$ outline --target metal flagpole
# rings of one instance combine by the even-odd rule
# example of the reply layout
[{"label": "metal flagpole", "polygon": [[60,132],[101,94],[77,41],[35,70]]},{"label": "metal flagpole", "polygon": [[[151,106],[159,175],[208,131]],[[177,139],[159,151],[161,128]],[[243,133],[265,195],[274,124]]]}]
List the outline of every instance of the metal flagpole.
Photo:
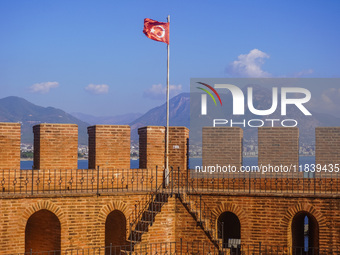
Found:
[{"label": "metal flagpole", "polygon": [[[167,99],[166,112],[166,150],[166,167],[165,176],[168,176],[169,170],[169,55],[170,53],[169,44],[167,44],[167,91],[166,95]],[[170,23],[170,15],[168,15],[167,20],[168,23]],[[170,183],[169,182],[169,179],[167,177],[166,184]]]}]

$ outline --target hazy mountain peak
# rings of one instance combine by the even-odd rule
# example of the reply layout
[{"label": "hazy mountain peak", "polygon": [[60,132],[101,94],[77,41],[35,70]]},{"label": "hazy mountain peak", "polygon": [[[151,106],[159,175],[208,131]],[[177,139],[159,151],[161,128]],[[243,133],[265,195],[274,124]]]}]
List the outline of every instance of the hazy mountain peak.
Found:
[{"label": "hazy mountain peak", "polygon": [[21,131],[22,133],[21,142],[31,144],[33,143],[33,135],[32,126],[42,123],[70,123],[78,125],[79,133],[79,144],[87,144],[87,127],[89,124],[82,121],[74,117],[62,110],[52,107],[44,107],[33,104],[26,100],[26,99],[14,96],[10,96],[0,100],[0,122],[18,122],[22,123]]}]

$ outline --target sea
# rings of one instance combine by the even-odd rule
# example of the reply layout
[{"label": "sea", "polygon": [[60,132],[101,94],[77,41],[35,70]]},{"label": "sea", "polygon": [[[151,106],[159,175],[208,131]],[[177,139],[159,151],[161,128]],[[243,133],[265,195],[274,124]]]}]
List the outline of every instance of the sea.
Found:
[{"label": "sea", "polygon": [[[315,162],[315,156],[300,156],[299,159],[299,163],[300,165],[309,164],[314,164]],[[254,166],[258,164],[258,158],[256,157],[247,157],[243,158],[243,165],[246,166]],[[190,158],[189,161],[189,169],[194,169],[196,165],[197,166],[201,166],[202,164],[202,158]],[[27,169],[32,169],[33,163],[33,161],[21,161],[20,167],[24,170]],[[88,167],[88,160],[78,160],[78,169],[87,169]],[[139,161],[140,160],[136,159],[134,160],[130,160],[130,167],[131,169],[135,169],[139,168]]]}]

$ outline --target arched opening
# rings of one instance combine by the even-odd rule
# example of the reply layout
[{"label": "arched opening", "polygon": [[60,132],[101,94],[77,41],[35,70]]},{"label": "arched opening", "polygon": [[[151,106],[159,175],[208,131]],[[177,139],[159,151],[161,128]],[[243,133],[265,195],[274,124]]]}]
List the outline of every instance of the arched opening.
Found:
[{"label": "arched opening", "polygon": [[[107,217],[105,224],[105,246],[107,247],[114,246],[118,246],[127,245],[126,236],[126,220],[125,216],[122,212],[118,210],[113,210]],[[119,248],[115,249],[117,250],[111,250],[112,254],[119,254]],[[108,247],[106,250],[106,254],[110,254],[110,250]]]},{"label": "arched opening", "polygon": [[[60,222],[57,216],[53,213],[45,209],[43,209],[38,211],[31,215],[27,222],[25,232],[25,252],[30,252],[32,249],[32,252],[55,251],[61,251],[61,227]],[[60,252],[56,252],[53,254],[60,254]]]},{"label": "arched opening", "polygon": [[292,244],[293,254],[319,254],[319,228],[318,223],[314,216],[307,212],[302,211],[296,214],[293,219],[291,227],[292,233]]},{"label": "arched opening", "polygon": [[219,238],[221,238],[223,242],[223,247],[226,248],[230,248],[231,254],[239,254],[240,250],[241,240],[241,226],[240,222],[238,218],[234,213],[230,212],[224,212],[219,216],[218,221],[218,232]]}]

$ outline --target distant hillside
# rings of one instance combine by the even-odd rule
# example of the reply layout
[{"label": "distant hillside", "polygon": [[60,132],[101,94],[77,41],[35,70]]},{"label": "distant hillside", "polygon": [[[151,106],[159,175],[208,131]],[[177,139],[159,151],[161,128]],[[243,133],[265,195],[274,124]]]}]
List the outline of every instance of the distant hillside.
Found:
[{"label": "distant hillside", "polygon": [[[190,103],[190,93],[181,93],[170,100],[170,126],[184,126],[190,128],[190,106],[198,114],[193,121],[192,126],[190,130],[191,144],[201,143],[201,133],[202,119],[200,115],[200,94],[198,99]],[[300,130],[300,142],[308,144],[313,144],[315,139],[315,127],[340,126],[340,119],[328,114],[322,113],[312,112],[312,116],[306,117],[297,109],[294,108],[289,110],[289,114],[284,119],[295,119],[298,121]],[[166,125],[166,104],[152,109],[136,120],[130,123],[131,129],[131,137],[136,143],[138,140],[138,135],[137,131],[139,127],[151,125],[164,126]],[[257,109],[269,109],[271,106],[271,92],[269,89],[258,86],[254,86],[254,107]],[[253,139],[257,142],[257,128],[244,128],[244,138],[247,140]],[[222,100],[225,104],[229,105],[228,109],[232,110],[232,98],[230,94],[220,94]],[[265,119],[269,116],[256,116],[246,109],[246,112],[242,119]],[[278,110],[270,117],[274,119],[282,119],[282,117],[279,113],[281,108],[278,106]],[[226,119],[233,119],[236,121],[241,118],[233,116],[231,112],[229,112],[224,115]],[[220,118],[220,116],[211,116],[204,125],[207,126],[211,126],[213,118]],[[214,107],[213,102],[208,100],[208,108]],[[195,121],[199,121],[198,122],[196,126]]]},{"label": "distant hillside", "polygon": [[126,125],[130,123],[138,118],[143,115],[140,113],[131,113],[113,116],[99,116],[99,117],[87,114],[76,112],[77,113],[72,113],[70,114],[77,118],[92,125],[100,124],[115,125]]},{"label": "distant hillside", "polygon": [[[75,117],[59,109],[51,107],[43,107],[35,105],[22,98],[16,97],[7,97],[0,100],[0,122],[22,122],[22,142],[33,144],[33,139],[32,126],[41,123],[70,123],[77,124],[79,129],[79,144],[87,144],[88,140],[87,135],[87,127],[94,124],[127,124],[130,117],[132,119],[140,114],[130,114],[116,116],[111,119],[107,117],[98,117],[82,114],[82,116],[75,114],[83,119],[88,119],[89,123],[82,121]],[[287,118],[298,120],[300,129],[300,141],[308,144],[312,144],[314,140],[314,128],[320,126],[340,126],[340,119],[327,114],[312,112],[312,117],[304,118],[299,110],[291,109]],[[190,106],[198,113],[200,112],[200,100],[194,100],[190,105],[190,93],[182,93],[170,99],[170,126],[184,126],[190,128]],[[166,104],[154,108],[128,124],[131,126],[131,140],[138,143],[138,135],[137,131],[139,127],[154,125],[159,126],[166,126]],[[269,109],[271,105],[271,92],[267,89],[259,87],[254,87],[254,106],[258,109]],[[191,144],[200,143],[201,137],[201,129],[195,127],[199,127],[202,123],[199,125],[193,125],[190,130]],[[244,132],[244,137],[246,140],[253,139],[257,140],[257,128],[246,128]],[[227,109],[232,109],[232,99],[230,94],[221,94],[222,101],[226,104],[231,104]],[[264,119],[269,116],[256,116],[252,114],[246,108],[246,113],[243,118],[248,119]],[[230,113],[225,113],[226,120],[232,118],[236,120]],[[218,116],[208,116],[211,118],[206,125],[211,126],[212,119]],[[275,113],[270,117],[278,119],[282,117]],[[208,108],[214,107],[212,102],[208,101]],[[195,120],[200,120],[200,116],[196,116]]]},{"label": "distant hillside", "polygon": [[62,110],[56,108],[50,107],[42,107],[31,103],[23,98],[11,96],[6,98],[0,99],[0,122],[18,122],[22,123],[21,131],[22,133],[21,142],[31,144],[33,143],[33,135],[32,126],[41,123],[68,123],[77,124],[79,131],[79,135],[78,139],[80,144],[88,144],[87,131],[87,127],[89,124],[78,119]]},{"label": "distant hillside", "polygon": [[[190,93],[182,93],[172,98],[169,102],[170,110],[169,115],[170,113],[170,126],[184,126],[189,128],[190,122]],[[166,103],[158,107],[153,108],[139,118],[129,124],[131,127],[131,139],[138,142],[138,128],[145,126],[155,125],[158,126],[166,126]]]}]

